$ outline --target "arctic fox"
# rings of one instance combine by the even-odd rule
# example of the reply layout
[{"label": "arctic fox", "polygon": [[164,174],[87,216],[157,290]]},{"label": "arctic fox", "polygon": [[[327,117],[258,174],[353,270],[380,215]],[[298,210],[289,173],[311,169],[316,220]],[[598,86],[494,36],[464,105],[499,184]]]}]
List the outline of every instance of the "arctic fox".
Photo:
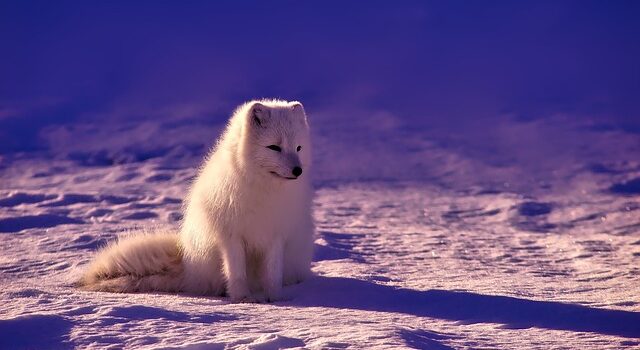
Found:
[{"label": "arctic fox", "polygon": [[308,123],[302,103],[277,100],[257,100],[239,106],[229,121],[225,131],[199,171],[185,201],[184,216],[179,233],[165,232],[144,233],[120,240],[101,250],[79,283],[87,290],[119,292],[149,292],[158,291],[221,295],[227,294],[234,301],[271,301],[279,299],[283,284],[299,283],[309,275],[313,251],[313,238],[314,228],[311,211],[312,193],[310,182],[311,148]]}]

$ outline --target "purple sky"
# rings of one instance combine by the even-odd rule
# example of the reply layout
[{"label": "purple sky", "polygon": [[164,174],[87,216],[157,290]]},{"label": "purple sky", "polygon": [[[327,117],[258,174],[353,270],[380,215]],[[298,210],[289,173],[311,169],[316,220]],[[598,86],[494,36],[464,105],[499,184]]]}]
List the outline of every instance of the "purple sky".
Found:
[{"label": "purple sky", "polygon": [[[310,110],[328,109],[350,111],[387,110],[412,123],[453,127],[503,114],[525,119],[545,118],[556,113],[567,113],[577,118],[594,118],[610,126],[640,131],[640,3],[632,1],[438,2],[304,2],[298,1],[269,3],[233,2],[95,2],[5,1],[0,4],[0,130],[0,152],[38,148],[34,135],[43,126],[79,120],[162,118],[170,114],[224,119],[233,106],[253,97],[277,97],[303,100]],[[366,118],[366,114],[353,113],[354,118]]]}]

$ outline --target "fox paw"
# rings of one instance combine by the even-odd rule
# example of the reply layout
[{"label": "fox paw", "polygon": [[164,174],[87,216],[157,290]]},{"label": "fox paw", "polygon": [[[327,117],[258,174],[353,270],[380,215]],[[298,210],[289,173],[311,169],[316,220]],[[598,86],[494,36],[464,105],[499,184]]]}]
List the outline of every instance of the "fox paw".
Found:
[{"label": "fox paw", "polygon": [[261,303],[260,299],[253,297],[255,296],[248,295],[250,296],[245,296],[240,299],[231,298],[234,303]]},{"label": "fox paw", "polygon": [[237,303],[270,303],[275,302],[281,300],[280,295],[268,295],[264,293],[254,293],[256,294],[247,295],[239,299],[231,298],[232,302]]},{"label": "fox paw", "polygon": [[308,278],[311,275],[310,272],[301,272],[301,273],[289,275],[284,277],[283,284],[286,286],[298,284],[302,282]]},{"label": "fox paw", "polygon": [[244,302],[251,299],[251,294],[249,289],[245,282],[237,282],[235,283],[230,283],[227,292],[232,302]]}]

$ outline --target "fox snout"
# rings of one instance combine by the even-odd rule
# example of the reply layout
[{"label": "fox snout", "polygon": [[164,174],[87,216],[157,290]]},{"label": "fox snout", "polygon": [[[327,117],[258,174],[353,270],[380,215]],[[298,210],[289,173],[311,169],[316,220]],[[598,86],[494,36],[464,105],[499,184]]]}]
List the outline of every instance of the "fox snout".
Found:
[{"label": "fox snout", "polygon": [[303,171],[301,161],[296,153],[291,154],[285,154],[285,159],[286,159],[282,165],[284,165],[283,172],[287,178],[292,179],[297,179],[301,175]]},{"label": "fox snout", "polygon": [[285,179],[294,180],[299,178],[303,173],[303,164],[296,154],[277,154],[275,158],[272,158],[272,163],[268,164],[266,167],[269,172],[278,176]]}]

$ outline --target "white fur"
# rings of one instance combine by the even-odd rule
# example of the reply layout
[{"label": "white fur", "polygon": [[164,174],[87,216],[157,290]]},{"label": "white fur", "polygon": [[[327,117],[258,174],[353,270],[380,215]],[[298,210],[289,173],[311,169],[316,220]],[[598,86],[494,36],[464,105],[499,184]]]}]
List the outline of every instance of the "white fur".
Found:
[{"label": "white fur", "polygon": [[[309,177],[311,160],[309,130],[305,113],[301,103],[276,100],[261,100],[249,102],[239,107],[231,118],[223,135],[199,172],[186,200],[185,214],[179,235],[161,233],[122,240],[100,252],[81,281],[84,287],[91,290],[124,291],[181,291],[198,294],[223,294],[225,290],[234,301],[277,300],[283,284],[297,283],[309,275],[313,249],[313,224],[311,212],[312,194]],[[302,175],[296,178],[291,172],[294,167],[302,167]],[[279,145],[281,153],[266,147],[271,145]]]},{"label": "white fur", "polygon": [[144,232],[128,236],[108,245],[100,251],[85,273],[81,282],[85,289],[97,291],[122,292],[146,292],[159,291],[176,292],[181,289],[182,268],[180,251],[177,244],[177,234],[169,232],[162,232],[148,233]]}]

